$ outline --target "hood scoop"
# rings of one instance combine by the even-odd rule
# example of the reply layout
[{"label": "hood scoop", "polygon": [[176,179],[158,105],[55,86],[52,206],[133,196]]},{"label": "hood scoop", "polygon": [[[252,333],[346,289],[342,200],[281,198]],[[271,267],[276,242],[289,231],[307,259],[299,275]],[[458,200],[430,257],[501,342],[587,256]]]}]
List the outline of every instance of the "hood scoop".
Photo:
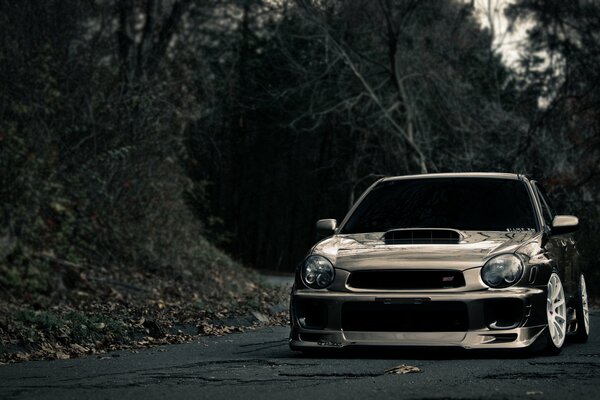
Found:
[{"label": "hood scoop", "polygon": [[411,228],[409,229],[396,229],[388,231],[385,233],[382,239],[386,244],[391,245],[416,244],[458,244],[462,237],[459,231],[451,229],[431,228]]}]

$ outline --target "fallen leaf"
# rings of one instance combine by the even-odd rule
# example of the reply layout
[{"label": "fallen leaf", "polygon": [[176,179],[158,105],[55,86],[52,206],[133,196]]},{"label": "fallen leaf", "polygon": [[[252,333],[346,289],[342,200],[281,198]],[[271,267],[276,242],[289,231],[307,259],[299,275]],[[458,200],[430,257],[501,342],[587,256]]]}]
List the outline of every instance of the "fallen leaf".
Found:
[{"label": "fallen leaf", "polygon": [[50,205],[51,208],[56,212],[60,214],[64,213],[66,210],[66,209],[63,205],[58,202],[52,202]]},{"label": "fallen leaf", "polygon": [[538,390],[533,390],[532,391],[528,391],[527,390],[526,395],[532,396],[530,395],[543,395],[543,392]]},{"label": "fallen leaf", "polygon": [[265,323],[269,322],[269,318],[266,315],[254,310],[250,313],[260,322]]},{"label": "fallen leaf", "polygon": [[75,343],[70,345],[71,349],[79,353],[87,353],[89,350],[89,348],[88,348]]},{"label": "fallen leaf", "polygon": [[386,370],[385,371],[386,374],[402,374],[413,373],[417,373],[421,372],[421,369],[417,367],[403,364],[390,368]]},{"label": "fallen leaf", "polygon": [[61,351],[56,351],[55,353],[55,357],[58,359],[70,359],[70,356]]}]

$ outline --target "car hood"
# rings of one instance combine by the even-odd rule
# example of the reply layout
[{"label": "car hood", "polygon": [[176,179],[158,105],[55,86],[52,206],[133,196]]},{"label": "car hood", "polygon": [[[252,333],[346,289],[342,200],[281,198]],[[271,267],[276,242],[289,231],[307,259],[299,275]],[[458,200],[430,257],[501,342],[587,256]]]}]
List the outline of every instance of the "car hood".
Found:
[{"label": "car hood", "polygon": [[310,253],[321,255],[329,259],[336,267],[350,271],[378,268],[450,269],[463,270],[481,266],[489,259],[498,254],[519,252],[525,254],[538,252],[541,239],[541,233],[532,231],[512,232],[486,231],[461,231],[462,238],[458,244],[386,244],[382,239],[384,232],[346,235],[335,235],[316,244]]}]

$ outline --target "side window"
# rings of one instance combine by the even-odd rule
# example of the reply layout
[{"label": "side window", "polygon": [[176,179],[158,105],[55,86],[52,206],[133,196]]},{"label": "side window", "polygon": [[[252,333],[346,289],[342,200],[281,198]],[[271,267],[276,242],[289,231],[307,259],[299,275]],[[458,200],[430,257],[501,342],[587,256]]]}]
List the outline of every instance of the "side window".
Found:
[{"label": "side window", "polygon": [[543,187],[536,183],[535,188],[536,186],[536,191],[538,195],[542,209],[543,215],[545,222],[548,226],[552,226],[553,218],[555,214],[553,209],[551,206],[547,196]]}]

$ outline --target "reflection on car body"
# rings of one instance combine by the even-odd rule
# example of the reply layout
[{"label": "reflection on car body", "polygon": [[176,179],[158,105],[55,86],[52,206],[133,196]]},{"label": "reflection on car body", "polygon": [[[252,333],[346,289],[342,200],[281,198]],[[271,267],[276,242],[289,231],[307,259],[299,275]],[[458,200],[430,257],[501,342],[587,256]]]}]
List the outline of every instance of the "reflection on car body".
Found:
[{"label": "reflection on car body", "polygon": [[584,342],[589,334],[589,319],[585,279],[578,269],[575,244],[571,234],[579,227],[577,217],[555,214],[541,185],[521,175],[493,173],[456,173],[452,174],[430,174],[385,178],[378,181],[365,192],[338,227],[335,220],[319,220],[316,228],[327,237],[315,245],[297,269],[291,297],[291,321],[290,346],[294,351],[355,346],[456,346],[466,348],[531,348],[556,353],[563,347],[567,335]]}]

